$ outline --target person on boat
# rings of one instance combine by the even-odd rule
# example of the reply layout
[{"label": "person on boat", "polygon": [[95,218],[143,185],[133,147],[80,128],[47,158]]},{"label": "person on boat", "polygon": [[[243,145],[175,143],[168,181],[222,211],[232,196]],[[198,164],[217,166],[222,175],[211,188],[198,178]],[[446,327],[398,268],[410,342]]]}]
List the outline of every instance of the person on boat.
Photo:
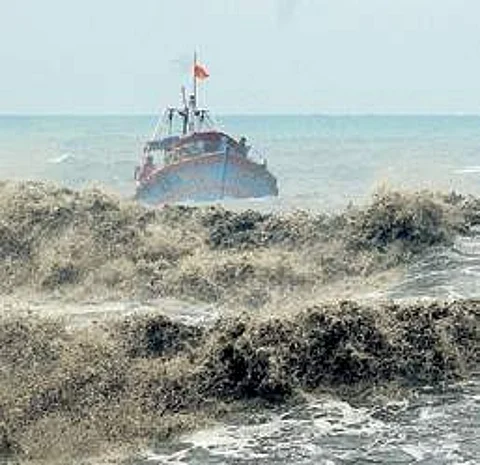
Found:
[{"label": "person on boat", "polygon": [[223,135],[222,136],[220,142],[220,152],[226,155],[227,157],[229,154],[229,146],[227,136]]},{"label": "person on boat", "polygon": [[246,138],[243,136],[242,136],[239,141],[239,145],[238,147],[240,154],[246,157],[248,152],[248,147],[246,144]]},{"label": "person on boat", "polygon": [[205,145],[205,141],[200,139],[198,141],[197,140],[195,145],[196,153],[198,154],[204,154],[206,151]]},{"label": "person on boat", "polygon": [[137,179],[140,181],[147,179],[152,173],[155,169],[156,168],[155,164],[153,160],[153,156],[149,154],[147,154],[145,158],[144,162],[140,170],[137,174]]}]

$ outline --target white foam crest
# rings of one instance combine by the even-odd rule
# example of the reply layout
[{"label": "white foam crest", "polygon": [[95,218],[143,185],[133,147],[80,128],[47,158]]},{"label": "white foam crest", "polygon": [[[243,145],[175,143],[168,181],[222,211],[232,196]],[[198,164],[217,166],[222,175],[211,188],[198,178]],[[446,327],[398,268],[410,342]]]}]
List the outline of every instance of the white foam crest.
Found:
[{"label": "white foam crest", "polygon": [[60,164],[74,159],[75,155],[71,152],[65,152],[56,157],[53,157],[48,160],[49,163],[54,164]]},{"label": "white foam crest", "polygon": [[480,233],[477,229],[472,237],[458,237],[453,247],[447,248],[443,247],[433,250],[419,261],[408,267],[403,278],[387,291],[387,296],[394,298],[443,298],[450,299],[473,298],[479,297],[478,280],[480,276]]},{"label": "white foam crest", "polygon": [[33,295],[28,298],[21,298],[4,296],[0,310],[0,315],[33,315],[44,316],[63,319],[68,327],[81,327],[114,319],[119,319],[140,314],[161,313],[176,321],[186,324],[195,325],[209,325],[219,316],[219,309],[213,305],[193,303],[172,298],[160,298],[143,301],[129,300],[102,300],[82,301],[64,300],[60,301],[54,298],[45,298],[37,295]]},{"label": "white foam crest", "polygon": [[454,172],[457,174],[471,174],[480,173],[480,166],[468,166],[463,168],[455,170]]},{"label": "white foam crest", "polygon": [[471,465],[478,463],[478,448],[475,444],[478,433],[478,393],[479,383],[476,381],[455,386],[445,394],[430,392],[420,393],[414,404],[406,399],[382,405],[376,408],[356,407],[346,402],[329,398],[312,398],[306,405],[293,407],[281,414],[273,414],[261,423],[249,424],[218,424],[212,428],[184,436],[172,451],[164,450],[150,454],[145,465],[170,464],[185,464],[250,463],[265,464],[282,463],[327,464],[364,462],[409,464],[414,462]]},{"label": "white foam crest", "polygon": [[237,463],[251,463],[255,461],[263,463],[287,462],[289,457],[295,457],[295,463],[310,463],[335,464],[340,456],[345,456],[345,452],[341,446],[338,451],[330,450],[325,446],[333,437],[340,436],[357,437],[363,441],[368,437],[373,437],[387,427],[383,422],[372,417],[371,412],[365,408],[355,408],[346,402],[330,399],[318,399],[302,407],[295,407],[282,414],[275,414],[262,423],[248,424],[219,424],[212,428],[184,436],[181,440],[184,449],[170,453],[157,451],[148,455],[148,463],[155,464],[219,463],[218,460]]}]

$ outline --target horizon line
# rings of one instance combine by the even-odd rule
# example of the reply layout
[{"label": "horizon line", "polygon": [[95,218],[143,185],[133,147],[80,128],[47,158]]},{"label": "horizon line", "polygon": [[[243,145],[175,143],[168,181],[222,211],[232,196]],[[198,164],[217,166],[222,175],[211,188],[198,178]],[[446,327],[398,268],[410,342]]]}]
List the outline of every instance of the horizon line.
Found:
[{"label": "horizon line", "polygon": [[[464,117],[468,116],[475,117],[480,117],[480,112],[434,112],[430,113],[426,112],[317,112],[280,112],[276,113],[264,112],[247,112],[243,113],[239,112],[217,112],[214,116],[223,117],[274,117],[278,116],[285,117],[293,116],[300,117]],[[116,112],[94,113],[74,112],[70,113],[66,112],[36,113],[37,112],[27,113],[21,112],[17,113],[13,112],[0,113],[0,117],[97,117],[149,117],[162,116],[158,113],[138,112],[127,113],[125,112]]]}]

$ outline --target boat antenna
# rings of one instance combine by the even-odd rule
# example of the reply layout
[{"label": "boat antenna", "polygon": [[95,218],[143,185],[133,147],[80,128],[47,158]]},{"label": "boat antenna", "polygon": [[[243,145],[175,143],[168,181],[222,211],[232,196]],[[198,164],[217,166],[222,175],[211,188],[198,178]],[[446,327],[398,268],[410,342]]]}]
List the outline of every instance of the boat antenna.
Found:
[{"label": "boat antenna", "polygon": [[168,120],[169,134],[172,134],[173,125],[173,121],[175,110],[174,108],[169,108],[168,111]]},{"label": "boat antenna", "polygon": [[182,118],[182,132],[184,136],[187,133],[189,117],[189,111],[187,103],[185,86],[181,87],[183,106],[183,110],[179,110],[179,113]]},{"label": "boat antenna", "polygon": [[181,89],[182,97],[182,101],[185,108],[187,108],[186,91],[185,86],[182,86]]}]

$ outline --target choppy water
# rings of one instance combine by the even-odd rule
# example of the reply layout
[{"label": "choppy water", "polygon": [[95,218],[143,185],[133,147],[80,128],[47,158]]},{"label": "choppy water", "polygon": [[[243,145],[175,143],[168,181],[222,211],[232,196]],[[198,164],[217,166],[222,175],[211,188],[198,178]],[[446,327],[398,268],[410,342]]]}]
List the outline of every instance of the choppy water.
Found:
[{"label": "choppy water", "polygon": [[[291,207],[324,209],[341,206],[350,200],[364,199],[379,185],[408,188],[453,189],[476,194],[480,193],[480,132],[480,116],[388,116],[230,116],[218,118],[220,125],[234,135],[246,135],[258,153],[267,158],[271,171],[279,178],[280,198],[267,201],[270,206],[281,208]],[[155,119],[149,116],[113,117],[14,117],[2,116],[0,120],[0,169],[3,177],[21,179],[27,178],[50,179],[78,187],[97,182],[127,196],[131,194],[133,168],[138,159],[144,141],[153,131]],[[248,202],[248,206],[255,206],[258,202]]]},{"label": "choppy water", "polygon": [[230,424],[193,434],[174,444],[159,446],[141,465],[166,464],[246,464],[250,463],[267,464],[282,463],[317,464],[409,464],[413,463],[432,464],[478,464],[478,436],[479,408],[478,383],[472,382],[443,392],[425,389],[413,401],[393,402],[370,408],[353,406],[346,402],[325,396],[312,400],[308,405],[274,414],[250,424]]},{"label": "choppy water", "polygon": [[[246,207],[277,211],[287,211],[297,208],[319,211],[340,211],[350,202],[366,202],[377,187],[451,191],[480,196],[480,117],[468,116],[363,116],[243,116],[219,118],[221,123],[230,133],[248,136],[260,155],[267,157],[270,169],[278,178],[280,196],[276,199],[228,201],[225,206],[237,209]],[[137,464],[186,463],[305,463],[344,464],[369,463],[480,464],[480,387],[477,374],[472,381],[444,388],[424,388],[415,395],[396,402],[376,402],[353,405],[332,395],[311,396],[306,404],[228,420],[211,427],[154,446],[137,460]],[[49,180],[79,189],[93,184],[128,199],[133,191],[132,173],[143,141],[153,130],[154,120],[149,116],[62,117],[18,117],[0,116],[0,172],[3,179]],[[367,299],[459,299],[480,297],[480,235],[474,227],[472,235],[456,237],[453,246],[432,248],[380,286],[352,296]],[[70,314],[76,325],[84,314],[95,313],[99,316],[117,311],[130,314],[157,304],[132,300],[110,300],[106,303],[76,301],[68,304],[52,295],[43,303],[30,304],[37,313]],[[168,303],[167,314],[185,321],[209,321],[216,310],[212,304]]]}]

